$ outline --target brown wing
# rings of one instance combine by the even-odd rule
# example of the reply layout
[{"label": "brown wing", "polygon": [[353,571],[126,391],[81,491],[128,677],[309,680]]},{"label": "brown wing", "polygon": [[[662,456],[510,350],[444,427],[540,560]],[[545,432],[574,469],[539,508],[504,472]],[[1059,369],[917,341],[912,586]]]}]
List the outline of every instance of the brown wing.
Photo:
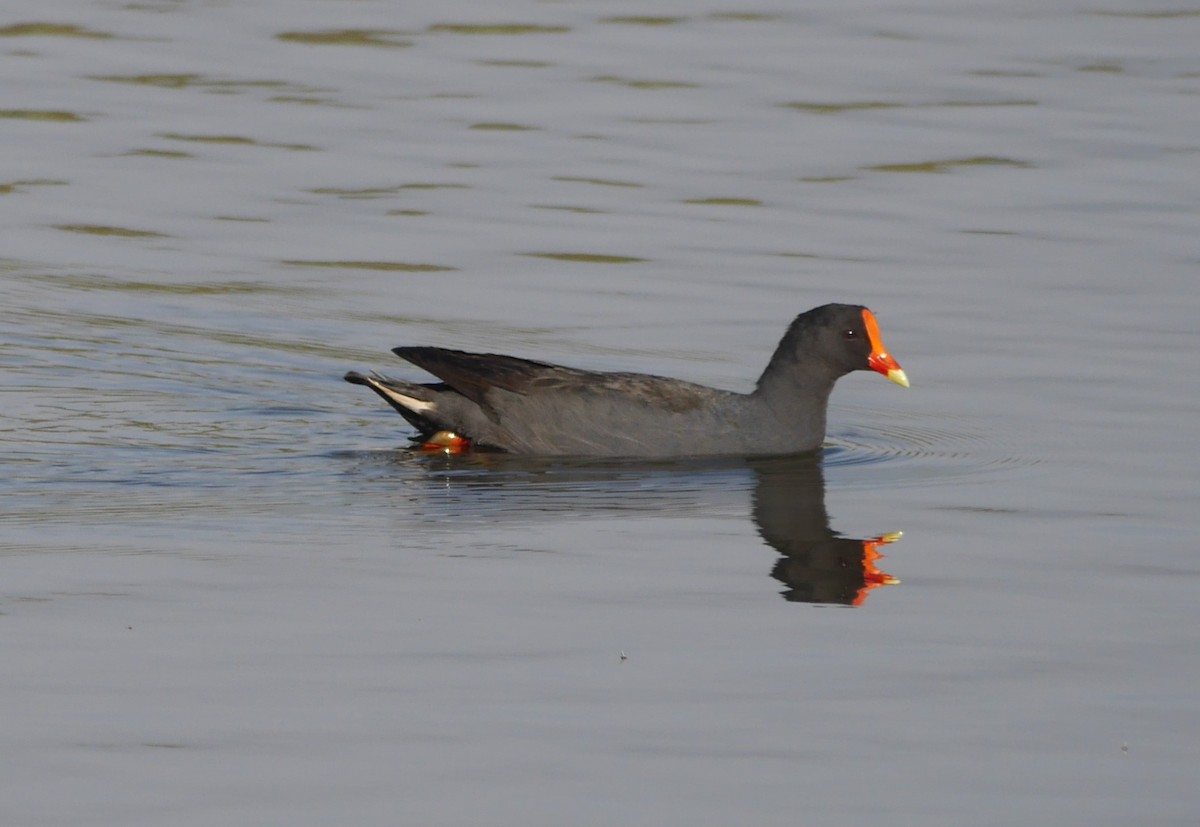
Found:
[{"label": "brown wing", "polygon": [[395,354],[436,376],[456,391],[486,409],[490,408],[486,393],[496,387],[524,396],[539,392],[563,392],[583,394],[606,394],[677,413],[692,410],[713,402],[716,397],[725,396],[727,392],[679,380],[645,374],[592,372],[499,354],[480,354],[433,347],[400,347],[392,350]]},{"label": "brown wing", "polygon": [[439,378],[456,391],[481,406],[486,406],[485,394],[492,388],[499,388],[524,395],[535,387],[573,383],[580,384],[589,373],[546,363],[497,354],[481,354],[434,347],[394,347],[393,353]]}]

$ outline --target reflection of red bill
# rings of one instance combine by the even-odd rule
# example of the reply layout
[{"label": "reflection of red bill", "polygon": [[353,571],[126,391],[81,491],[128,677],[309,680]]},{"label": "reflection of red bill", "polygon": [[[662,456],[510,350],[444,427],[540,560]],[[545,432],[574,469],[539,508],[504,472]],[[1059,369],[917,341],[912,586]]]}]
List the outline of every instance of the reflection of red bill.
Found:
[{"label": "reflection of red bill", "polygon": [[905,373],[897,362],[887,352],[883,345],[877,322],[870,310],[864,309],[862,313],[872,351],[868,358],[868,364],[870,368],[882,374],[892,381],[904,387],[909,387],[909,382]]},{"label": "reflection of red bill", "polygon": [[879,546],[888,544],[898,541],[903,536],[903,532],[891,532],[870,540],[862,541],[863,547],[864,585],[851,603],[855,606],[860,606],[866,599],[870,591],[881,586],[900,584],[900,580],[878,569],[876,563],[885,556],[877,550]]},{"label": "reflection of red bill", "polygon": [[444,430],[433,433],[421,446],[422,450],[435,453],[458,454],[463,453],[470,448],[470,440],[460,436],[454,432]]}]

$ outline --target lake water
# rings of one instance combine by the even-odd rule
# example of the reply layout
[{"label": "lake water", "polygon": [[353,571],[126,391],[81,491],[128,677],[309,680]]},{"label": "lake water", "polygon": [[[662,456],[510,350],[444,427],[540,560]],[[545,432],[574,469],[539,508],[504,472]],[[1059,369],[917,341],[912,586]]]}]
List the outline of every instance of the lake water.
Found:
[{"label": "lake water", "polygon": [[[655,2],[110,2],[9,0],[0,24],[3,259],[0,263],[0,555],[0,822],[13,825],[561,825],[566,824],[1195,825],[1200,806],[1200,636],[1197,492],[1200,398],[1193,375],[1200,301],[1200,13],[1183,3],[972,2],[767,4]],[[348,368],[417,377],[388,351],[409,343],[506,352],[589,368],[646,371],[747,391],[792,316],[827,300],[869,304],[913,386],[907,392],[864,372],[838,384],[823,462],[573,463],[408,455],[405,423],[371,394],[340,381]]]}]

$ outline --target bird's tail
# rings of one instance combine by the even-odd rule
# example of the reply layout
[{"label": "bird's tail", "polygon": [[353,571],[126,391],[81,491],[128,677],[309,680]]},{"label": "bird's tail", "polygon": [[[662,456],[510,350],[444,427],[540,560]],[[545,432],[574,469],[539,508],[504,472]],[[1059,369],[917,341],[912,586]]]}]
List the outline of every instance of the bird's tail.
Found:
[{"label": "bird's tail", "polygon": [[368,387],[387,402],[411,424],[423,434],[439,431],[437,423],[427,415],[436,409],[435,396],[437,389],[431,386],[397,380],[372,372],[369,376],[351,370],[343,377],[347,382]]}]

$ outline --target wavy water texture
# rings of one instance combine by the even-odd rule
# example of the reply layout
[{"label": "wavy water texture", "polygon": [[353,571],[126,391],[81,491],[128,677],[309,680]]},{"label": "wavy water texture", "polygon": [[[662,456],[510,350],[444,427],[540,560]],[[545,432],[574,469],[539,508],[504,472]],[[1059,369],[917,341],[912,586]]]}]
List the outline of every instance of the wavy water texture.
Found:
[{"label": "wavy water texture", "polygon": [[918,415],[890,412],[885,420],[881,420],[877,411],[869,418],[866,409],[855,412],[868,422],[831,434],[823,457],[831,480],[837,485],[868,486],[885,486],[907,481],[927,483],[950,482],[956,483],[982,475],[991,475],[1001,471],[1032,468],[1043,463],[1040,458],[1020,453],[1015,435],[1007,432],[996,421],[928,414]]}]

